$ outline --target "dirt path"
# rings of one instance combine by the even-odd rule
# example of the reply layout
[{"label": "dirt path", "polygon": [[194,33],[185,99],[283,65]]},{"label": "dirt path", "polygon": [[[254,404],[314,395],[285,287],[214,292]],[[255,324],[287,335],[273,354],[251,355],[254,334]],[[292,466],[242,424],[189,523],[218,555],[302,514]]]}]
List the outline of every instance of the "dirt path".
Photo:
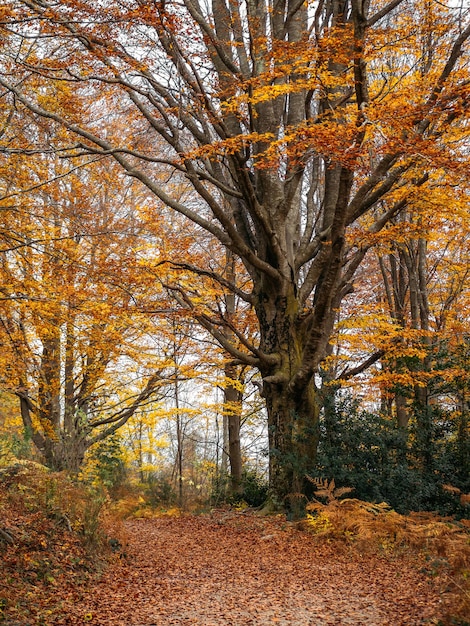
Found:
[{"label": "dirt path", "polygon": [[399,560],[379,559],[365,556],[359,560],[346,553],[334,553],[329,545],[320,545],[306,533],[287,528],[281,521],[268,522],[238,514],[221,514],[217,517],[190,517],[126,521],[128,537],[127,557],[111,567],[91,593],[78,598],[66,623],[118,626],[165,626],[169,625],[232,626],[286,626],[373,625],[408,626],[437,623],[431,618],[439,614],[439,597],[428,576],[420,573],[416,567]]}]

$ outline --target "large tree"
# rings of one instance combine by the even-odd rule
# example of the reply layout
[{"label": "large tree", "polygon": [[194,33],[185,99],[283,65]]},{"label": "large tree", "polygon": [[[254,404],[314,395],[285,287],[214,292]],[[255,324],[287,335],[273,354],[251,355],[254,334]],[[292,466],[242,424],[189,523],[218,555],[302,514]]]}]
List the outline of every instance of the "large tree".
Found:
[{"label": "large tree", "polygon": [[[326,352],[336,313],[343,297],[353,289],[353,277],[376,238],[429,180],[429,172],[440,170],[445,183],[445,168],[464,169],[461,129],[468,105],[468,65],[463,54],[470,32],[467,12],[439,3],[417,0],[368,1],[364,0],[321,0],[312,3],[296,0],[214,0],[208,5],[197,0],[154,2],[127,0],[93,3],[11,0],[2,14],[5,39],[1,78],[5,98],[13,98],[17,107],[25,107],[36,120],[46,120],[67,130],[71,141],[57,145],[69,159],[85,154],[109,155],[164,203],[196,224],[240,259],[250,280],[243,289],[209,267],[185,267],[200,272],[227,287],[256,312],[258,328],[256,344],[231,328],[242,347],[233,345],[221,311],[220,320],[202,313],[198,302],[193,312],[237,362],[260,368],[269,424],[270,477],[273,494],[286,505],[304,490],[304,474],[315,457],[319,406],[314,376]],[[45,81],[59,92],[74,83],[76,92],[91,99],[89,109],[58,114],[38,87]],[[174,195],[175,180],[185,180],[189,193]]]}]

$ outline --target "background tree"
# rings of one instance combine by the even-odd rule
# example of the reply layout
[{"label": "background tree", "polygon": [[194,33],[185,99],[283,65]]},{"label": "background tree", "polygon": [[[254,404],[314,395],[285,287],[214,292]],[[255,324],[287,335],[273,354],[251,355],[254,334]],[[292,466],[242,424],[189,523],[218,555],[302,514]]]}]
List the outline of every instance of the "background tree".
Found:
[{"label": "background tree", "polygon": [[[145,274],[139,271],[136,251],[142,227],[139,223],[137,197],[123,179],[118,189],[113,178],[120,175],[97,164],[79,167],[65,177],[63,165],[54,156],[30,156],[27,165],[19,155],[11,156],[8,177],[3,179],[1,251],[2,257],[0,272],[1,286],[2,387],[19,397],[24,428],[50,467],[77,471],[89,447],[112,434],[156,391],[161,382],[158,371],[158,357],[145,347],[145,319],[134,306],[144,290],[150,295],[145,282]],[[119,371],[126,362],[126,376]],[[89,193],[89,188],[95,189],[93,198]]]},{"label": "background tree", "polygon": [[[453,502],[443,485],[452,485],[465,492],[468,488],[468,413],[464,400],[469,379],[464,367],[468,324],[468,255],[467,228],[470,205],[464,179],[456,172],[447,172],[447,187],[424,190],[409,209],[389,225],[393,238],[381,234],[376,246],[377,258],[371,256],[356,275],[355,292],[344,299],[339,315],[332,354],[324,364],[326,371],[324,392],[327,400],[322,416],[322,435],[318,470],[335,477],[338,483],[354,487],[359,498],[385,500],[398,510],[422,509],[456,511],[457,497]],[[372,345],[381,356],[372,367],[359,373],[357,363],[364,363]],[[355,381],[349,376],[354,370],[360,374]]]}]

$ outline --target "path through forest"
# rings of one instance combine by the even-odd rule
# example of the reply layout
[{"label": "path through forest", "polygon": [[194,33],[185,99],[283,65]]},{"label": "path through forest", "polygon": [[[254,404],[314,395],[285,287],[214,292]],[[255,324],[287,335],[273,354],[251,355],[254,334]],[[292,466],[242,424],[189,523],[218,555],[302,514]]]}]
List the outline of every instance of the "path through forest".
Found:
[{"label": "path through forest", "polygon": [[65,623],[119,626],[165,626],[169,625],[232,626],[284,626],[375,625],[408,626],[437,623],[432,618],[439,614],[439,595],[429,576],[420,571],[419,564],[403,559],[379,558],[370,554],[360,555],[322,542],[278,519],[266,519],[234,512],[221,512],[210,516],[132,520],[125,523],[128,540],[126,556],[110,567],[91,593],[77,597]]}]

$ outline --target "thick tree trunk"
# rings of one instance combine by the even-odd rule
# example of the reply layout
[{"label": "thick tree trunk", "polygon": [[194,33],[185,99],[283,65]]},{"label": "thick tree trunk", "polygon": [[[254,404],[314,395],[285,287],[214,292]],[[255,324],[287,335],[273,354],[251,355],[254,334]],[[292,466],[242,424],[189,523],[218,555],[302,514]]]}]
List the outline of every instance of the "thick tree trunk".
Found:
[{"label": "thick tree trunk", "polygon": [[[281,295],[265,296],[259,300],[257,314],[261,322],[261,344],[266,351],[280,355],[280,364],[275,371],[262,371],[263,379],[263,395],[265,399],[268,417],[268,425],[270,468],[270,491],[276,504],[282,506],[294,517],[302,515],[306,504],[305,494],[308,483],[306,475],[315,462],[319,436],[319,403],[313,377],[307,378],[301,388],[291,384],[302,365],[303,352],[305,348],[298,302],[293,290],[289,296]],[[283,292],[288,293],[292,288],[290,284]]]},{"label": "thick tree trunk", "polygon": [[271,492],[279,505],[283,506],[291,516],[298,517],[302,515],[305,509],[306,500],[305,495],[308,485],[306,475],[315,463],[319,436],[318,424],[319,408],[313,384],[306,388],[305,393],[299,396],[289,390],[288,385],[276,384],[266,384],[264,391],[268,416],[268,423],[270,458],[270,486]]},{"label": "thick tree trunk", "polygon": [[45,448],[43,452],[46,466],[55,471],[65,471],[70,474],[78,474],[84,459],[86,451],[89,446],[84,437],[75,436],[63,441],[46,440]]},{"label": "thick tree trunk", "polygon": [[78,473],[85,456],[86,451],[91,443],[81,431],[76,429],[72,432],[66,433],[55,427],[52,422],[43,417],[41,424],[43,433],[34,427],[32,416],[32,404],[26,391],[17,392],[20,402],[20,408],[23,424],[26,431],[31,433],[33,442],[42,456],[46,466],[55,471],[66,471],[72,474]]}]

